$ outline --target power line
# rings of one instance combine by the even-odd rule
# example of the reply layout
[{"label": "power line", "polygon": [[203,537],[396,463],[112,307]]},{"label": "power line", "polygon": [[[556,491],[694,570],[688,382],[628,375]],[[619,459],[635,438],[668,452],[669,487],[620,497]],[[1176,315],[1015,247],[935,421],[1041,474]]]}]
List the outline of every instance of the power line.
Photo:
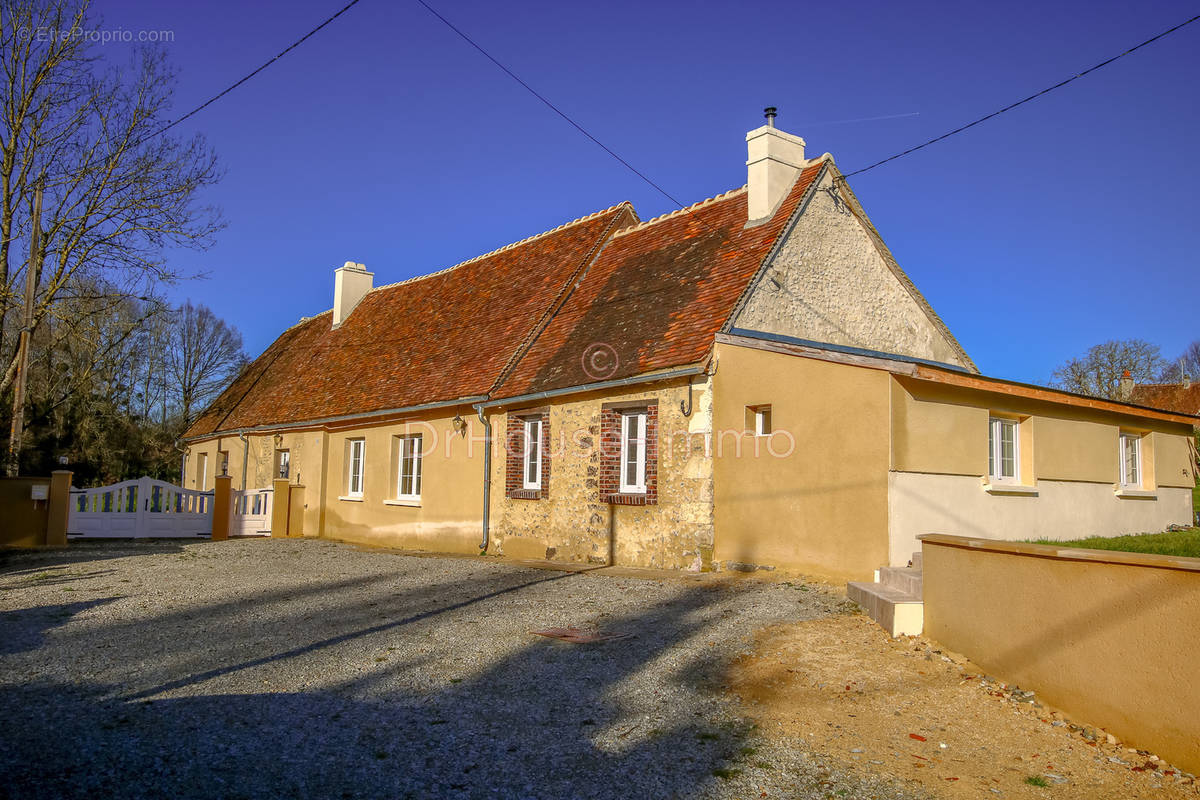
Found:
[{"label": "power line", "polygon": [[351,0],[336,12],[267,61],[226,88],[180,117],[151,132],[130,145],[130,149],[135,148],[149,140],[171,129],[197,114],[255,77],[337,19],[362,0]]},{"label": "power line", "polygon": [[419,4],[475,49],[483,55],[531,94],[604,151],[681,209],[685,208],[684,204],[636,168],[593,135],[544,96],[538,92],[466,34],[423,0],[416,0]]},{"label": "power line", "polygon": [[852,176],[864,173],[875,168],[910,154],[962,132],[1051,92],[1106,66],[1181,29],[1186,26],[1200,19],[1200,15],[1196,15],[1118,54],[1036,93],[944,134],[865,167],[846,174],[836,179],[843,181]]}]

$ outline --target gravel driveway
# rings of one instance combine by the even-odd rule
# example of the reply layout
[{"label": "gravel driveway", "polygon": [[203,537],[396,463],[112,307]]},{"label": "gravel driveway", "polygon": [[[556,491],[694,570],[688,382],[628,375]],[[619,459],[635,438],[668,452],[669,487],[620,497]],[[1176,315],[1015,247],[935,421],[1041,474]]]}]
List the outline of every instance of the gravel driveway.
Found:
[{"label": "gravel driveway", "polygon": [[[265,539],[222,542],[73,544],[69,551],[0,555],[0,797],[528,797],[911,797],[904,786],[839,772],[799,741],[767,740],[741,718],[720,685],[728,663],[749,646],[753,631],[766,625],[846,613],[845,600],[827,587],[712,575],[650,578],[601,570],[576,573],[539,569],[483,558],[418,557],[322,541]],[[631,634],[618,641],[576,645],[531,635],[532,629],[572,626]]]}]

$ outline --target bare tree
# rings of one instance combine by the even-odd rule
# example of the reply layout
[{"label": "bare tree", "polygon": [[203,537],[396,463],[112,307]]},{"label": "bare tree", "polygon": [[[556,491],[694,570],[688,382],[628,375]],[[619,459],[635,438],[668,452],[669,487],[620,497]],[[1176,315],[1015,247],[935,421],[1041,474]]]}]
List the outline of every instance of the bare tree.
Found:
[{"label": "bare tree", "polygon": [[198,203],[199,192],[219,179],[215,158],[199,136],[184,141],[159,133],[168,120],[173,77],[159,49],[140,49],[128,66],[106,65],[97,55],[89,29],[87,0],[0,0],[0,371],[0,396],[10,389],[19,366],[9,312],[24,303],[23,290],[31,260],[23,238],[31,227],[31,194],[36,181],[44,186],[44,207],[40,218],[43,268],[33,276],[34,296],[32,327],[34,333],[51,317],[78,318],[76,310],[61,310],[86,293],[93,309],[103,309],[104,301],[152,295],[160,284],[179,277],[162,255],[167,247],[206,248],[222,223],[218,211]]},{"label": "bare tree", "polygon": [[177,393],[179,411],[185,428],[193,419],[194,415],[219,393],[246,363],[240,333],[218,317],[207,307],[193,305],[189,300],[176,311],[170,328],[166,370],[172,390]]},{"label": "bare tree", "polygon": [[1177,358],[1169,362],[1159,375],[1158,380],[1162,383],[1179,383],[1186,377],[1193,382],[1200,382],[1200,340],[1196,340],[1186,347],[1183,353]]},{"label": "bare tree", "polygon": [[1114,400],[1121,399],[1121,380],[1127,370],[1135,383],[1144,383],[1153,381],[1163,368],[1164,362],[1160,354],[1159,347],[1139,339],[1110,341],[1091,347],[1083,357],[1071,359],[1056,369],[1052,376],[1052,385],[1068,391]]}]

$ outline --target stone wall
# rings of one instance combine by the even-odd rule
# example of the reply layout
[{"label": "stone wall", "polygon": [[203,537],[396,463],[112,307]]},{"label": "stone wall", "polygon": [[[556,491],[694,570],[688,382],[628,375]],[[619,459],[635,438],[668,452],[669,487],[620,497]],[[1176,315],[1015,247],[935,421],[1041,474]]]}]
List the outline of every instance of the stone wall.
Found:
[{"label": "stone wall", "polygon": [[[504,491],[492,491],[491,533],[494,550],[511,557],[549,559],[597,564],[616,563],[622,565],[658,568],[700,569],[710,564],[713,535],[711,432],[711,382],[698,377],[692,390],[690,415],[685,413],[689,395],[687,381],[628,388],[624,391],[579,396],[553,402],[548,409],[553,486],[550,497],[523,499],[506,497]],[[628,505],[613,503],[601,483],[605,457],[601,447],[603,416],[614,404],[643,404],[657,409],[657,470],[655,503]],[[493,489],[505,487],[506,460],[503,453],[493,460]],[[493,416],[493,430],[507,431],[509,415],[520,415],[523,410],[514,407]]]},{"label": "stone wall", "polygon": [[786,335],[815,341],[925,358],[946,363],[968,365],[957,347],[931,316],[904,274],[891,268],[881,242],[877,242],[846,198],[832,188],[832,177],[827,173],[737,318],[736,327]]}]

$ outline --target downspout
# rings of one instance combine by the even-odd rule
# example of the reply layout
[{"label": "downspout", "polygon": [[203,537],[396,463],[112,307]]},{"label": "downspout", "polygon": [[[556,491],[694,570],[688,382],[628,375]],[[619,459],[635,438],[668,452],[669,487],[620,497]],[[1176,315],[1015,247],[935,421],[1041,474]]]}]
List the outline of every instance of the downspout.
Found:
[{"label": "downspout", "polygon": [[243,448],[243,464],[241,482],[241,489],[244,493],[246,489],[246,477],[248,465],[248,440],[244,432],[238,434],[239,438],[242,442]]},{"label": "downspout", "polygon": [[484,444],[485,448],[484,459],[483,499],[482,522],[482,540],[479,549],[485,554],[489,544],[490,492],[491,476],[491,424],[489,419],[484,416],[484,404],[479,404],[474,406],[480,421],[484,428]]}]

